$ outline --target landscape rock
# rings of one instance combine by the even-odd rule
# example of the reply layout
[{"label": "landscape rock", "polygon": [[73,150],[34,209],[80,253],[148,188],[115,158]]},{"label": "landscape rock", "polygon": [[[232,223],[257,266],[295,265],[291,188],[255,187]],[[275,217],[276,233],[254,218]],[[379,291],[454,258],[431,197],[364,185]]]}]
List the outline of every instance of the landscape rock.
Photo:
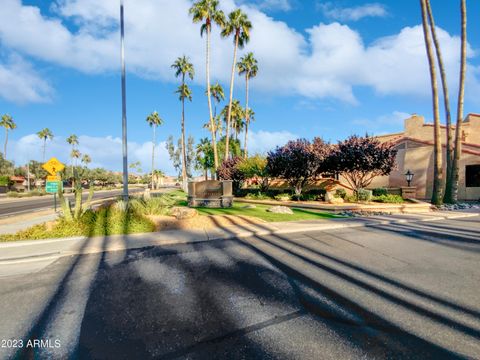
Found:
[{"label": "landscape rock", "polygon": [[251,204],[245,206],[242,208],[247,209],[255,209],[256,207],[255,205]]},{"label": "landscape rock", "polygon": [[170,212],[170,214],[176,218],[177,220],[181,220],[190,219],[196,217],[198,214],[197,210],[195,209],[184,207],[173,207]]},{"label": "landscape rock", "polygon": [[293,212],[289,207],[281,206],[274,206],[266,210],[269,212],[279,214],[287,214],[292,215],[293,213]]}]

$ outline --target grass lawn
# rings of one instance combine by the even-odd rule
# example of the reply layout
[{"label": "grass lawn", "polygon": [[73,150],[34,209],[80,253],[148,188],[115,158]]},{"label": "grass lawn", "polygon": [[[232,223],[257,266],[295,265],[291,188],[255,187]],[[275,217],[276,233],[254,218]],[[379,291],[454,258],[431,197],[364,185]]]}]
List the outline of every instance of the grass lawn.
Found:
[{"label": "grass lawn", "polygon": [[328,213],[302,209],[292,209],[294,213],[293,215],[285,214],[278,214],[267,212],[267,209],[272,206],[261,205],[255,204],[256,208],[245,208],[246,204],[234,203],[233,208],[196,208],[201,215],[239,215],[255,217],[262,219],[268,222],[293,221],[304,220],[313,220],[324,219],[339,218],[340,216]]}]

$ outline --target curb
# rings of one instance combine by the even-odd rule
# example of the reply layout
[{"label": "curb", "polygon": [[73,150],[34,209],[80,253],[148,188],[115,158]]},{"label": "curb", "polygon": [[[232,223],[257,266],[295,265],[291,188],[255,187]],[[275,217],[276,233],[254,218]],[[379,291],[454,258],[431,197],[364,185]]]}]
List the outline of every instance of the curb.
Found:
[{"label": "curb", "polygon": [[[401,219],[360,222],[356,223],[352,222],[345,223],[339,222],[306,226],[300,229],[296,228],[261,230],[256,231],[252,230],[242,230],[235,232],[223,229],[220,230],[222,234],[214,234],[211,238],[206,231],[207,238],[206,241],[225,240],[229,240],[237,238],[245,238],[255,236],[262,236],[288,234],[301,232],[322,231],[353,228],[368,227],[383,225],[395,224],[416,223],[454,219],[475,217],[480,215],[476,213],[465,213],[463,214],[454,214],[422,219]],[[120,246],[112,247],[107,250],[103,249],[93,249],[85,251],[81,251],[68,249],[54,252],[39,254],[34,254],[29,256],[5,258],[0,259],[0,265],[7,265],[42,261],[69,256],[93,254],[116,251],[140,249],[155,246],[182,244],[193,243],[206,240],[203,238],[200,240],[187,240],[183,241],[179,240],[165,241],[161,243],[152,243],[151,245],[141,244],[138,246]],[[5,248],[11,248],[36,245],[49,244],[57,242],[71,242],[73,245],[75,242],[87,240],[86,236],[77,236],[68,238],[50,239],[21,241],[0,243],[0,249]],[[139,236],[154,235],[157,233],[142,233],[125,235],[131,237]]]}]

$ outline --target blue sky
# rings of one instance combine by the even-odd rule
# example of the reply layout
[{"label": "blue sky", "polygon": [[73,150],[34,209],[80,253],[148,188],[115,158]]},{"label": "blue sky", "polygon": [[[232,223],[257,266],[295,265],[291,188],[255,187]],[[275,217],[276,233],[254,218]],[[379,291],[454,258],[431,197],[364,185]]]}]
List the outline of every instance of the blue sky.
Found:
[{"label": "blue sky", "polygon": [[[404,117],[417,112],[430,120],[432,115],[427,63],[420,25],[419,1],[364,1],[236,0],[220,0],[221,6],[227,13],[236,6],[242,6],[253,23],[252,40],[240,54],[251,50],[259,60],[259,77],[252,80],[250,102],[256,113],[251,142],[253,151],[263,152],[292,138],[320,136],[333,142],[354,133],[380,133],[401,131]],[[19,127],[11,134],[10,155],[18,164],[30,158],[40,160],[39,140],[33,134],[46,126],[54,132],[56,138],[47,148],[47,153],[67,162],[69,153],[64,139],[74,132],[81,137],[80,151],[93,157],[93,165],[120,169],[121,110],[118,35],[118,0],[62,0],[50,1],[28,0],[3,0],[0,16],[0,113],[11,113]],[[174,92],[178,84],[169,66],[177,56],[190,55],[198,73],[192,85],[194,100],[186,109],[187,132],[198,139],[209,135],[201,126],[208,120],[208,109],[204,91],[204,39],[200,38],[199,26],[192,24],[187,12],[190,0],[126,0],[126,45],[129,136],[131,161],[140,160],[148,172],[151,147],[151,131],[144,120],[148,113],[156,109],[165,121],[158,133],[157,167],[173,172],[162,143],[169,135],[179,136],[181,107]],[[460,15],[458,1],[431,0],[446,63],[452,100],[451,105],[455,111],[458,72]],[[465,112],[480,112],[480,3],[469,0],[469,52]],[[233,50],[231,39],[221,39],[216,30],[212,39],[212,78],[222,83],[227,91]],[[237,77],[234,97],[244,102],[244,80]]]}]

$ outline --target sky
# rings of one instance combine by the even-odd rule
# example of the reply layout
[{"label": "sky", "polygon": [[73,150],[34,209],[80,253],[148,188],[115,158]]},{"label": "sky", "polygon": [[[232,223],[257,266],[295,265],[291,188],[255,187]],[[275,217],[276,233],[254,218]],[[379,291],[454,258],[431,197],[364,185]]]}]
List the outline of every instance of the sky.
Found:
[{"label": "sky", "polygon": [[[256,114],[249,138],[250,152],[263,154],[293,138],[318,136],[333,143],[354,134],[379,134],[402,131],[404,119],[414,113],[424,115],[428,122],[432,119],[431,89],[422,30],[419,1],[305,0],[220,0],[220,8],[227,14],[238,6],[245,11],[253,25],[250,42],[239,53],[253,52],[259,63],[259,74],[250,84],[250,104]],[[9,135],[8,157],[21,165],[29,159],[41,161],[41,140],[34,134],[47,126],[56,136],[47,145],[47,157],[54,156],[68,163],[70,150],[65,140],[71,133],[80,136],[80,153],[91,155],[92,167],[102,166],[114,170],[121,170],[121,117],[119,0],[3,0],[0,15],[0,114],[10,113],[19,127]],[[205,39],[200,36],[200,25],[192,23],[187,11],[193,2],[186,0],[125,0],[125,28],[129,162],[141,161],[144,172],[150,171],[152,132],[145,120],[148,114],[156,110],[165,122],[157,131],[156,167],[170,174],[174,173],[165,148],[165,140],[171,135],[180,136],[181,103],[174,92],[180,83],[170,66],[178,56],[187,55],[193,63],[197,74],[191,83],[194,101],[186,104],[186,132],[197,140],[209,135],[202,125],[208,121],[208,107],[205,95]],[[431,0],[449,83],[452,112],[456,113],[460,46],[460,20],[459,1]],[[480,2],[469,0],[468,5],[468,62],[465,113],[480,113]],[[219,81],[228,92],[233,53],[233,40],[221,38],[215,27],[212,36],[211,82]],[[245,79],[235,76],[234,98],[245,101]]]}]

